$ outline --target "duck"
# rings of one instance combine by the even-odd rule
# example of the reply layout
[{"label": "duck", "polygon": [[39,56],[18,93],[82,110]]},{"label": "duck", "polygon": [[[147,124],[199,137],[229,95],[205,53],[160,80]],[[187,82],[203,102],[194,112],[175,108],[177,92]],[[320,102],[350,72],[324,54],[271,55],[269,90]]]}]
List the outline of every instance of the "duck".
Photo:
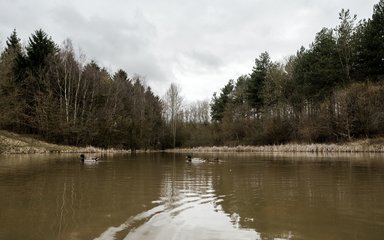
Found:
[{"label": "duck", "polygon": [[189,154],[189,155],[186,156],[188,162],[201,163],[205,162],[208,160],[203,158],[191,157],[193,156]]},{"label": "duck", "polygon": [[85,157],[85,155],[83,154],[81,154],[80,157],[81,162],[97,162],[99,158],[97,157],[91,156],[93,157]]}]

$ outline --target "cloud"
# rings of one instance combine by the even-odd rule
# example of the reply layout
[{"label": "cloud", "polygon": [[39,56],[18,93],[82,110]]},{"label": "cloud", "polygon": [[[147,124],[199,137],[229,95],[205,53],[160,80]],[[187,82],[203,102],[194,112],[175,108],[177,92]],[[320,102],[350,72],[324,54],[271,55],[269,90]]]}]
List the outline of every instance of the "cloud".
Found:
[{"label": "cloud", "polygon": [[302,45],[306,47],[313,41],[316,33],[323,27],[335,27],[338,22],[338,12],[343,8],[350,8],[352,14],[358,13],[358,19],[370,17],[373,6],[378,0],[327,0],[323,1],[311,0],[277,0],[273,1],[259,0],[241,0],[237,1],[223,0],[196,0],[192,1],[170,0],[155,1],[151,0],[114,0],[108,1],[86,0],[81,1],[73,0],[62,1],[56,0],[36,0],[32,1],[14,0],[0,1],[0,39],[3,43],[15,27],[20,37],[25,43],[32,32],[41,27],[59,44],[67,38],[71,39],[75,47],[80,48],[87,56],[113,72],[120,68],[132,75],[136,73],[145,76],[147,82],[158,95],[163,95],[171,82],[179,83],[187,94],[186,99],[193,100],[204,98],[211,98],[213,92],[218,91],[230,79],[235,79],[240,75],[249,73],[254,65],[254,60],[261,52],[268,51],[273,60],[281,60],[297,51]]},{"label": "cloud", "polygon": [[155,26],[148,21],[141,11],[137,10],[127,13],[128,16],[116,16],[108,19],[102,16],[95,16],[85,17],[75,10],[70,8],[64,7],[56,10],[53,14],[53,19],[67,32],[71,34],[68,37],[74,40],[75,44],[81,47],[85,53],[91,54],[89,57],[98,61],[115,70],[119,68],[123,68],[130,73],[144,74],[148,74],[156,80],[162,80],[165,74],[157,64],[155,44],[157,34]]}]

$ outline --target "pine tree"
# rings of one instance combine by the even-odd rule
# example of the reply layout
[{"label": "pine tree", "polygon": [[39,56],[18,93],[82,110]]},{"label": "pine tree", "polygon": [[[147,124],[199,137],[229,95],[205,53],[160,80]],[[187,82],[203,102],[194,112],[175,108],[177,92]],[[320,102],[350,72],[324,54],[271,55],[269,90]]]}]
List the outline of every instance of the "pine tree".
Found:
[{"label": "pine tree", "polygon": [[233,80],[230,80],[221,90],[220,96],[218,98],[215,92],[214,94],[210,105],[211,107],[211,117],[213,121],[217,122],[221,122],[222,120],[227,106],[230,102],[232,98],[233,88],[234,90],[234,84]]},{"label": "pine tree", "polygon": [[250,78],[248,88],[248,101],[251,107],[255,108],[257,113],[263,105],[263,102],[262,91],[267,72],[271,64],[271,60],[269,55],[268,52],[264,52],[259,56],[260,57],[255,59],[255,65],[250,76]]},{"label": "pine tree", "polygon": [[51,38],[41,29],[39,29],[29,38],[29,42],[26,48],[27,58],[27,64],[28,64],[30,68],[34,69],[35,71],[41,69],[47,62],[48,57],[52,56],[58,52],[58,48]]},{"label": "pine tree", "polygon": [[373,80],[378,80],[384,78],[384,0],[380,0],[380,2],[374,6],[372,18],[367,21],[362,22],[359,27],[359,33],[357,36],[356,45],[357,43],[357,66],[358,72],[363,73],[363,77]]},{"label": "pine tree", "polygon": [[[48,115],[47,112],[49,107],[53,104],[48,97],[49,93],[52,97],[51,90],[52,90],[51,85],[55,84],[54,79],[49,76],[49,71],[54,62],[53,56],[59,51],[56,45],[42,29],[38,30],[29,38],[29,42],[26,48],[26,55],[20,55],[17,60],[17,85],[22,103],[22,117],[21,122],[25,127],[24,131],[28,133],[41,133],[41,124],[47,124]],[[49,59],[53,61],[48,61]]]},{"label": "pine tree", "polygon": [[19,96],[19,91],[16,85],[16,79],[18,72],[17,66],[18,66],[17,62],[22,53],[22,49],[21,47],[20,40],[17,36],[16,30],[15,29],[8,38],[6,42],[6,47],[0,58],[0,126],[16,129],[20,112],[21,100]]},{"label": "pine tree", "polygon": [[11,54],[15,56],[17,56],[17,54],[21,54],[21,49],[22,49],[21,45],[20,40],[17,35],[16,29],[14,29],[11,35],[7,38],[6,45],[4,52],[2,53],[2,57],[6,54]]}]

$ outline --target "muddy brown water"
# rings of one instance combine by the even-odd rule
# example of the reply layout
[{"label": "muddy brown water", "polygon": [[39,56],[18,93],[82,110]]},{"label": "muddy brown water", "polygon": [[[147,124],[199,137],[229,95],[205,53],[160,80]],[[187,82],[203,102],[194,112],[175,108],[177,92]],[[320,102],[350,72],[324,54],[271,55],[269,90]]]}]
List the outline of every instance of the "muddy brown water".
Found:
[{"label": "muddy brown water", "polygon": [[221,239],[358,239],[384,239],[384,154],[341,154],[337,155],[305,154],[226,154],[194,155],[209,158],[219,157],[221,161],[207,162],[197,161],[187,162],[183,154],[154,154],[106,155],[96,164],[81,164],[77,155],[32,155],[0,156],[0,239],[62,240],[93,239],[107,240],[118,239],[178,240]]}]

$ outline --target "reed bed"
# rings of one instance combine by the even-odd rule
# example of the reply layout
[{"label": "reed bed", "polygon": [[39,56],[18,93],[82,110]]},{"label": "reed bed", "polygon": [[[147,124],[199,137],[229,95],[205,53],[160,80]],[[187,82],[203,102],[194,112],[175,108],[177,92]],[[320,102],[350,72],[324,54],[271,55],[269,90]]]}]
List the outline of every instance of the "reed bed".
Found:
[{"label": "reed bed", "polygon": [[189,153],[193,152],[198,153],[209,153],[232,152],[288,152],[295,153],[302,152],[325,153],[352,153],[367,152],[384,153],[384,144],[371,144],[368,142],[361,141],[359,142],[350,143],[342,144],[291,144],[277,145],[255,146],[243,146],[243,145],[231,147],[225,146],[201,147],[188,148],[184,148],[170,149],[165,152],[176,152]]}]

